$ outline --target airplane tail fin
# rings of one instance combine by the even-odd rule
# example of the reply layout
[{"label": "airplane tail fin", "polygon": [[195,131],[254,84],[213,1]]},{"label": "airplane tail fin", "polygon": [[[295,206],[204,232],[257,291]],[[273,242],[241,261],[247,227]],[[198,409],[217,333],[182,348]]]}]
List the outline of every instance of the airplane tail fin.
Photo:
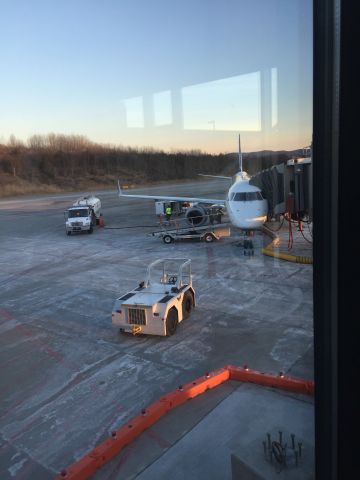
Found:
[{"label": "airplane tail fin", "polygon": [[241,148],[240,135],[239,133],[239,154],[238,152],[239,158],[239,164],[240,172],[243,172],[243,161]]}]

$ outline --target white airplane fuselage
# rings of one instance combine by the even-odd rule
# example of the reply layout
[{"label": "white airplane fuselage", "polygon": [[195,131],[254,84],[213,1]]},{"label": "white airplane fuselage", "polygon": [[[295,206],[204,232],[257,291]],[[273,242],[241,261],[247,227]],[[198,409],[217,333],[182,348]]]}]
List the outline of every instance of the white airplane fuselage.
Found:
[{"label": "white airplane fuselage", "polygon": [[257,187],[249,184],[249,179],[242,178],[235,181],[235,182],[230,188],[225,203],[230,220],[233,225],[244,230],[253,230],[261,228],[267,218],[267,213],[268,209],[267,200],[263,199],[261,194],[261,190]]}]

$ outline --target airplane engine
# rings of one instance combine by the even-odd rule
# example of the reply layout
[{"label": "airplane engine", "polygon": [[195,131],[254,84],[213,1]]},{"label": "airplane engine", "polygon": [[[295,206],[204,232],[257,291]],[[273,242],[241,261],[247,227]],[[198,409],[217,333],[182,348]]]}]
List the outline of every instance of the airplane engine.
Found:
[{"label": "airplane engine", "polygon": [[207,210],[203,207],[199,205],[195,205],[187,210],[185,216],[187,220],[188,223],[193,226],[198,227],[205,225],[208,221],[208,215]]}]

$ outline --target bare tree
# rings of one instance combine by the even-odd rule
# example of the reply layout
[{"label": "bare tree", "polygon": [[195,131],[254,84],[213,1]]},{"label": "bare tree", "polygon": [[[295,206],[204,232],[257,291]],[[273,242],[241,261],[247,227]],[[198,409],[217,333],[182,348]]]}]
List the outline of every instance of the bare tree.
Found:
[{"label": "bare tree", "polygon": [[24,146],[24,142],[21,140],[17,138],[16,138],[14,134],[11,134],[9,138],[8,145],[9,146],[13,148],[17,148],[22,147]]}]

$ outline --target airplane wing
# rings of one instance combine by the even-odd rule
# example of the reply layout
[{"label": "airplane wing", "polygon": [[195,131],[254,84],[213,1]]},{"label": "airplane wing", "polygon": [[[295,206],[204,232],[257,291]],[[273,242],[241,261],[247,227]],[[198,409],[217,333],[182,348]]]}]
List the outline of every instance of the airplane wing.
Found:
[{"label": "airplane wing", "polygon": [[216,178],[231,180],[232,180],[232,177],[228,176],[213,175],[207,174],[197,174],[200,176]]},{"label": "airplane wing", "polygon": [[118,182],[118,191],[119,196],[134,198],[150,199],[157,200],[173,201],[194,202],[216,204],[225,206],[225,200],[223,199],[199,198],[197,197],[185,197],[169,196],[153,195],[131,194],[124,194],[121,189],[119,181]]}]

